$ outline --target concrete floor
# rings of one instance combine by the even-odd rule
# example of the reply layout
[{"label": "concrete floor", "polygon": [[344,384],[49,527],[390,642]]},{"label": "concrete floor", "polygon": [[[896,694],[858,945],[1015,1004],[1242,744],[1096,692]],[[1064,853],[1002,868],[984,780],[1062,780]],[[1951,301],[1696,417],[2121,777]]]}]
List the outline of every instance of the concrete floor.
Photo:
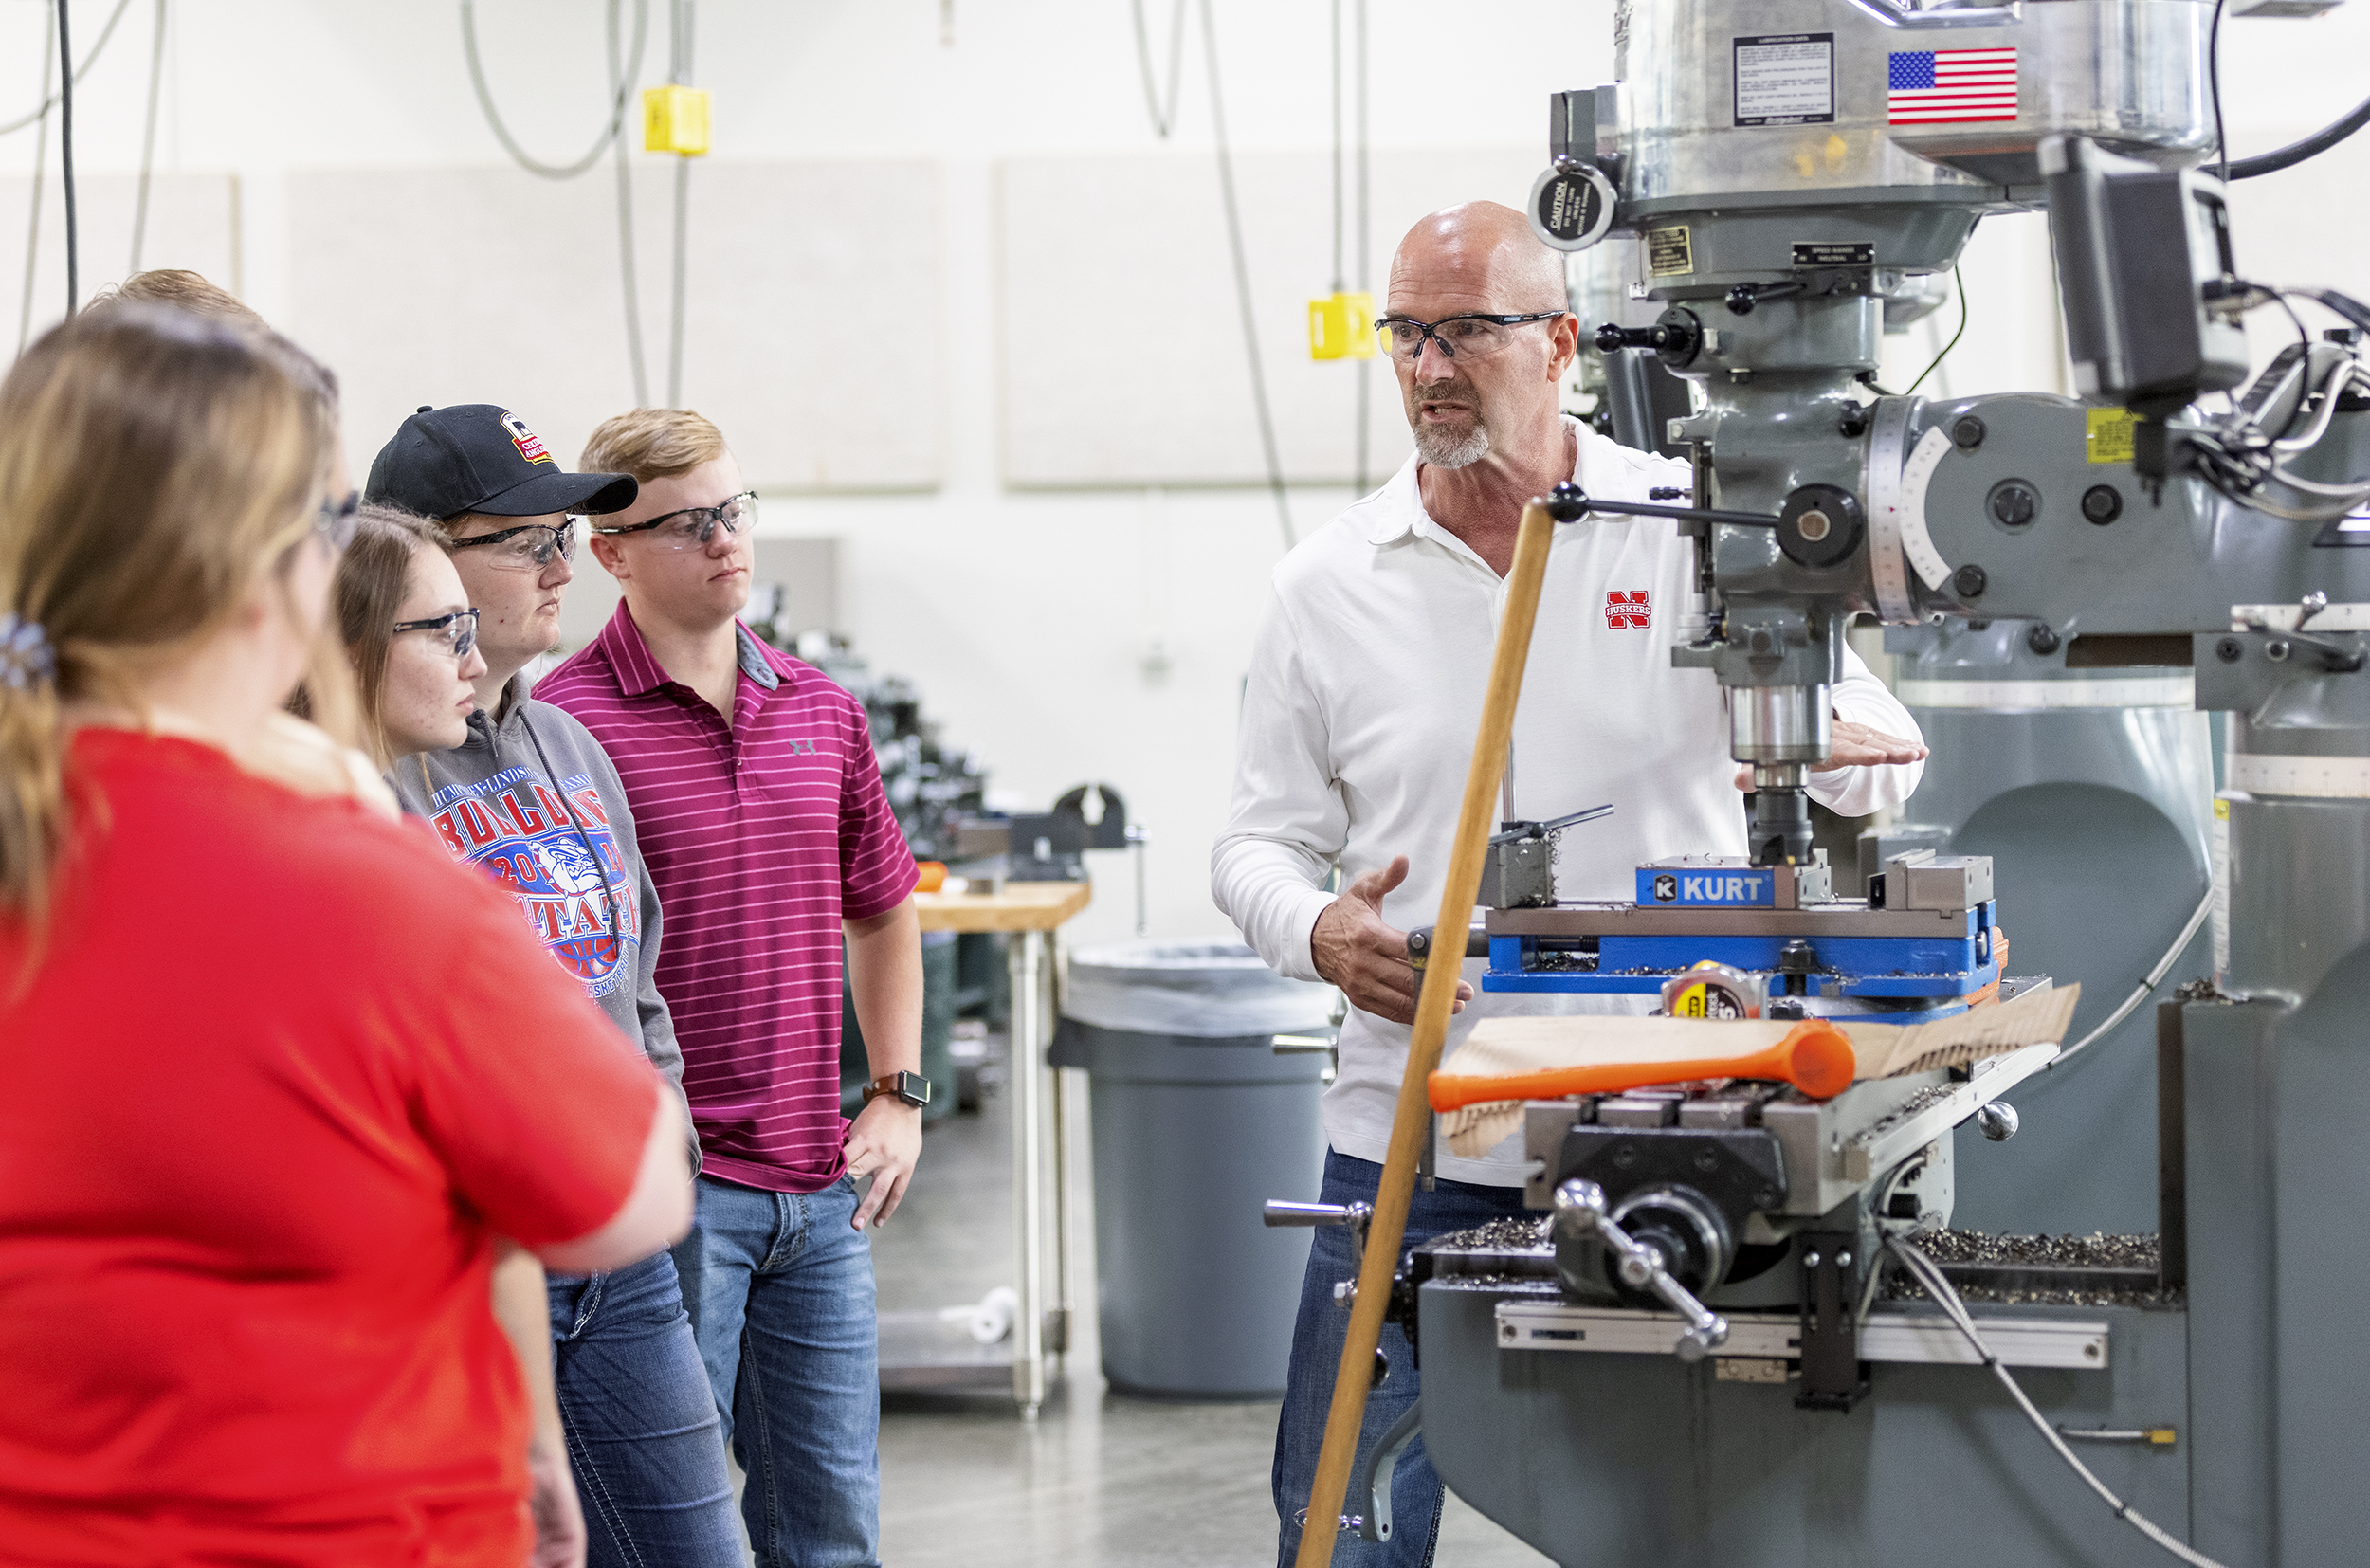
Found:
[{"label": "concrete floor", "polygon": [[[1170,1565],[1258,1564],[1274,1560],[1276,1524],[1267,1483],[1278,1404],[1274,1402],[1192,1405],[1134,1400],[1108,1394],[1097,1370],[1090,1215],[1083,1201],[1071,1219],[1079,1297],[1068,1365],[1037,1423],[1025,1425],[1008,1397],[893,1393],[883,1399],[883,1561],[894,1567],[1166,1568]],[[996,1094],[982,1112],[933,1123],[909,1198],[874,1244],[883,1311],[968,1303],[1012,1281],[1009,1094]],[[1530,1568],[1549,1561],[1450,1495],[1435,1560],[1446,1568]],[[1088,1191],[1083,1125],[1073,1125],[1074,1175],[1082,1200]],[[1071,1099],[1084,1117],[1084,1088]]]}]

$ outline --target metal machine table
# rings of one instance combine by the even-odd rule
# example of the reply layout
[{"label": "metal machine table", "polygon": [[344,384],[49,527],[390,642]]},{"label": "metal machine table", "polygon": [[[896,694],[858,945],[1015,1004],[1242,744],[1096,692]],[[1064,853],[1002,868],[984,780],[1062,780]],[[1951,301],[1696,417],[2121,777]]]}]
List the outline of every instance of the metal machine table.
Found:
[{"label": "metal machine table", "polygon": [[1047,1091],[1045,1051],[1049,1039],[1052,935],[1091,902],[1090,884],[1014,883],[994,894],[916,894],[921,932],[1010,933],[1012,1008],[1009,1071],[1013,1103],[1012,1151],[1016,1310],[1010,1339],[993,1346],[949,1346],[934,1310],[884,1313],[880,1318],[882,1387],[938,1389],[1009,1385],[1025,1419],[1034,1419],[1047,1395],[1048,1357],[1066,1348],[1071,1302],[1065,1074],[1053,1074],[1051,1223],[1055,1261],[1052,1305],[1044,1304],[1048,1194],[1044,1157]]}]

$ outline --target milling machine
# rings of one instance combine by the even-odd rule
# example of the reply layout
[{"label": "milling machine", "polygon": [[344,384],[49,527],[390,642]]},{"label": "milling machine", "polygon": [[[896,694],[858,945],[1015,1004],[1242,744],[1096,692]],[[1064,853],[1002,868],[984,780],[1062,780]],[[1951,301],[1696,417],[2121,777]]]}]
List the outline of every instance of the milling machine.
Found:
[{"label": "milling machine", "polygon": [[[2042,0],[1905,10],[1888,0],[1623,0],[1614,14],[1618,82],[1558,97],[1533,221],[1564,249],[1633,235],[1633,297],[1661,306],[1650,325],[1606,320],[1603,351],[1650,355],[1694,392],[1666,430],[1695,461],[1688,505],[1563,500],[1559,516],[1665,515],[1697,541],[1701,600],[1676,662],[1708,670],[1727,694],[1732,756],[1755,771],[1751,857],[1717,880],[1756,890],[1709,916],[1666,907],[1648,866],[1636,904],[1575,906],[1522,894],[1515,844],[1552,866],[1552,825],[1508,825],[1486,929],[1498,986],[1635,990],[1704,956],[1738,964],[1796,1008],[1835,1012],[1891,971],[1875,957],[1836,957],[1850,924],[1894,911],[1835,900],[1811,849],[1802,772],[1825,757],[1845,625],[2039,628],[2083,669],[2194,667],[2197,705],[2228,711],[2227,791],[2216,801],[2215,974],[2158,1012],[2155,1092],[2126,1107],[2159,1132],[2155,1233],[2077,1245],[1951,1231],[1951,1129],[1975,1118],[2006,1131],[1998,1095],[2047,1066],[2052,1047],[1855,1086],[1830,1100],[1740,1084],[1531,1103],[1523,1122],[1540,1220],[1433,1239],[1404,1257],[1393,1301],[1423,1366],[1415,1416],[1362,1458],[1343,1528],[1388,1535],[1392,1464],[1414,1434],[1452,1490],[1560,1563],[2137,1563],[2175,1558],[2263,1568],[2351,1560],[2370,1528],[2352,1415],[2370,1403],[2370,1364],[2348,1344],[2350,1308],[2370,1287],[2370,1231],[2353,1149],[2370,1104],[2359,1044],[2370,989],[2370,560],[2331,545],[2370,493],[2370,374],[2353,350],[2370,313],[2341,293],[2249,282],[2217,180],[2198,170],[2217,139],[2205,64],[2215,8],[2194,0]],[[1923,400],[1872,388],[1887,303],[1926,296],[1985,214],[2048,208],[2081,400],[2032,393]],[[1887,861],[1897,894],[1919,870],[1960,877],[1951,897],[1885,903],[1961,922],[1970,961],[1906,999],[1929,1016],[1988,985],[1973,862]],[[2250,385],[2241,314],[2285,297],[2316,301],[2349,325],[2285,351]]]}]

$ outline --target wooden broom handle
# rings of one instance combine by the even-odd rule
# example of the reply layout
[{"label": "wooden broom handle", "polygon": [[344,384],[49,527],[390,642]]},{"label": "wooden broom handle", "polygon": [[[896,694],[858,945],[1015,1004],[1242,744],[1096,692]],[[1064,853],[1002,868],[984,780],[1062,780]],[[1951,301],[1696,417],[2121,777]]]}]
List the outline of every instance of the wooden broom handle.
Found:
[{"label": "wooden broom handle", "polygon": [[[1318,1464],[1297,1555],[1295,1568],[1330,1568],[1349,1477],[1356,1458],[1364,1408],[1424,1140],[1430,1129],[1427,1084],[1440,1058],[1460,981],[1461,962],[1429,963],[1423,973],[1411,1042]],[[1542,501],[1534,500],[1523,509],[1480,724],[1434,930],[1465,932],[1474,906],[1555,524]]]}]

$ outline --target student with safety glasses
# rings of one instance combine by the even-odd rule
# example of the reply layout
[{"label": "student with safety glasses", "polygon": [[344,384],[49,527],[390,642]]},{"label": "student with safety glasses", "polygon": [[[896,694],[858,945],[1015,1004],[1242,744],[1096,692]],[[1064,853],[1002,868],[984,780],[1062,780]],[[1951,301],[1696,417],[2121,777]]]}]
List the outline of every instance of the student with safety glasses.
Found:
[{"label": "student with safety glasses", "polygon": [[[922,986],[914,865],[884,793],[865,705],[816,669],[762,644],[736,619],[748,601],[757,506],[719,428],[694,411],[644,410],[615,416],[594,429],[581,461],[642,482],[631,507],[596,524],[590,548],[624,595],[608,627],[538,685],[544,698],[579,717],[615,758],[639,812],[670,929],[661,979],[685,1047],[685,1080],[705,1158],[694,1233],[675,1251],[707,1371],[748,1479],[741,1504],[760,1568],[877,1565],[879,1381],[869,1229],[894,1212],[921,1152],[921,1109],[933,1087],[918,1074]],[[839,1113],[843,965],[873,1079],[852,1122]]]},{"label": "student with safety glasses", "polygon": [[[374,460],[365,494],[430,520],[454,581],[371,617],[356,663],[368,665],[372,641],[390,640],[377,709],[395,791],[406,810],[426,819],[453,858],[487,871],[514,896],[529,929],[629,1041],[659,1067],[681,1101],[682,1061],[669,1011],[656,985],[662,913],[621,781],[603,750],[573,716],[526,696],[520,671],[554,647],[576,539],[576,514],[609,514],[631,503],[638,486],[625,474],[563,472],[520,418],[494,405],[465,405],[415,412]],[[557,1405],[586,1520],[591,1565],[736,1568],[741,1559],[720,1428],[672,1259],[664,1253],[612,1274],[550,1277],[548,1302]],[[422,662],[458,653],[465,612],[470,699],[455,737],[430,688],[462,706],[452,687],[430,679]],[[422,671],[417,694],[393,678],[417,666]],[[686,1161],[696,1175],[700,1149],[687,1140]]]}]

